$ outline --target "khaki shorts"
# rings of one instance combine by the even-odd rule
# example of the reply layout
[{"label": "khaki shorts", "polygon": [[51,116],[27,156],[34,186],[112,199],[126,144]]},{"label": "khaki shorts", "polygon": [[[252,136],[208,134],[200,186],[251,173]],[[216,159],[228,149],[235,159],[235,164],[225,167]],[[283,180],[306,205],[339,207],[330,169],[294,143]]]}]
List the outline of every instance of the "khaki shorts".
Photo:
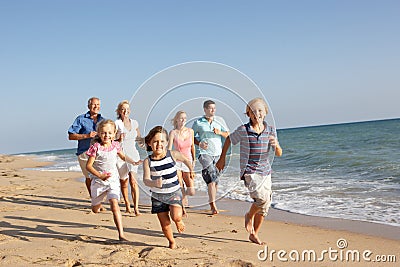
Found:
[{"label": "khaki shorts", "polygon": [[272,201],[271,178],[271,174],[264,176],[259,174],[255,173],[253,174],[244,174],[244,182],[249,191],[250,197],[253,198],[255,204],[260,210],[258,213],[266,216]]},{"label": "khaki shorts", "polygon": [[90,179],[89,174],[89,173],[86,168],[87,160],[88,162],[88,156],[85,151],[84,153],[80,154],[78,157],[78,161],[82,172],[85,177]]}]

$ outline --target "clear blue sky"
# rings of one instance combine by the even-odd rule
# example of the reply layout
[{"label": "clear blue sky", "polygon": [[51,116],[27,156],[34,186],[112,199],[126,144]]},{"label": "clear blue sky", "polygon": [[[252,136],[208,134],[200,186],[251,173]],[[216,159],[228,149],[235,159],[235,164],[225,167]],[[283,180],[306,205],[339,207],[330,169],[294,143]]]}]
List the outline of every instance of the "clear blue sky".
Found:
[{"label": "clear blue sky", "polygon": [[[86,112],[86,100],[93,95],[102,99],[102,115],[114,119],[116,105],[121,100],[130,99],[141,84],[158,71],[176,64],[192,61],[214,61],[234,67],[247,75],[258,84],[267,98],[278,128],[294,127],[400,117],[399,101],[400,93],[400,1],[339,0],[334,1],[146,1],[24,0],[0,0],[0,109],[3,119],[0,135],[1,140],[0,153],[16,153],[76,147],[76,142],[67,140],[67,129],[77,115]],[[202,109],[198,106],[198,113],[202,115]]]}]

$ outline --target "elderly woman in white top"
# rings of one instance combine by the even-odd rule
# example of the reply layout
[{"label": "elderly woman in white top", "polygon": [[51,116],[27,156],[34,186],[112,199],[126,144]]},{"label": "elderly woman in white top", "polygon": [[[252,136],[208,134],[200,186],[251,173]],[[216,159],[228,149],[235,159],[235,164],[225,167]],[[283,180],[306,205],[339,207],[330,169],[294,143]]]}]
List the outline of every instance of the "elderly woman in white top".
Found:
[{"label": "elderly woman in white top", "polygon": [[[137,121],[130,118],[130,106],[129,101],[125,100],[119,103],[116,111],[117,115],[117,120],[115,121],[117,128],[117,132],[116,139],[121,143],[123,152],[136,162],[141,162],[138,150],[136,148],[136,138],[140,136],[139,126]],[[126,205],[126,213],[132,213],[130,206],[128,190],[128,180],[131,187],[132,198],[134,209],[133,211],[136,216],[140,215],[138,206],[139,202],[139,190],[136,177],[138,166],[120,160],[117,165],[118,167],[120,178],[122,194]]]}]

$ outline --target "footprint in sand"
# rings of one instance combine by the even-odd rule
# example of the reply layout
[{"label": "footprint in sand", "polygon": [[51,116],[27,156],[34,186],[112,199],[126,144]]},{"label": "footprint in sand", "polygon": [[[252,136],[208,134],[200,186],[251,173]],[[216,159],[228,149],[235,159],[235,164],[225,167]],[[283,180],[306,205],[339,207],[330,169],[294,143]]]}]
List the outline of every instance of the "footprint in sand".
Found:
[{"label": "footprint in sand", "polygon": [[87,241],[93,239],[90,237],[85,235],[82,235],[78,236],[77,240],[83,241]]}]

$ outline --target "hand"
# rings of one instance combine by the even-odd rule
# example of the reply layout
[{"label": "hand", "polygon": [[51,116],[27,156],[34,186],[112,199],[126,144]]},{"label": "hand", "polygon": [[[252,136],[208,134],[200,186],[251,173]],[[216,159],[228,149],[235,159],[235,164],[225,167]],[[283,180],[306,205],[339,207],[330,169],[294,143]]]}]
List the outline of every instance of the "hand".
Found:
[{"label": "hand", "polygon": [[189,178],[193,180],[194,180],[195,176],[195,174],[192,170],[189,174]]},{"label": "hand", "polygon": [[155,180],[154,179],[155,185],[155,187],[160,188],[162,188],[162,177],[159,178]]},{"label": "hand", "polygon": [[269,136],[269,144],[275,149],[278,144],[278,143],[277,139],[273,136]]},{"label": "hand", "polygon": [[221,158],[220,158],[215,165],[216,167],[220,172],[224,169],[225,165],[225,159]]},{"label": "hand", "polygon": [[103,171],[99,177],[101,180],[105,181],[111,177],[111,173],[106,171],[104,173]]},{"label": "hand", "polygon": [[222,131],[220,129],[214,128],[213,130],[215,134],[220,135],[221,135]]},{"label": "hand", "polygon": [[206,141],[202,141],[200,142],[199,143],[199,147],[203,149],[203,150],[207,150],[208,146],[208,143]]},{"label": "hand", "polygon": [[96,136],[97,134],[97,132],[95,131],[91,131],[89,134],[89,138],[92,138]]},{"label": "hand", "polygon": [[135,161],[134,165],[139,165],[144,162],[142,161],[144,160],[140,160],[136,162]]}]

